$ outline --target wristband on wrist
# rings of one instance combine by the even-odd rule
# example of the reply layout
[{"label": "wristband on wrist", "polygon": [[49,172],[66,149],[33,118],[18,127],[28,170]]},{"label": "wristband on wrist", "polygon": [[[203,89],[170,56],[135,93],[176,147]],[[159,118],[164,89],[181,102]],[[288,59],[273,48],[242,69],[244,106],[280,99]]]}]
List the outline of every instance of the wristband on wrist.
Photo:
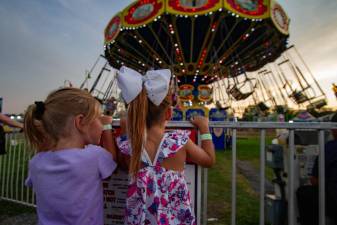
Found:
[{"label": "wristband on wrist", "polygon": [[110,124],[104,124],[103,127],[103,131],[108,130],[112,130],[112,125]]},{"label": "wristband on wrist", "polygon": [[212,135],[209,133],[204,133],[206,134],[201,134],[200,137],[201,141],[206,140],[212,140]]}]

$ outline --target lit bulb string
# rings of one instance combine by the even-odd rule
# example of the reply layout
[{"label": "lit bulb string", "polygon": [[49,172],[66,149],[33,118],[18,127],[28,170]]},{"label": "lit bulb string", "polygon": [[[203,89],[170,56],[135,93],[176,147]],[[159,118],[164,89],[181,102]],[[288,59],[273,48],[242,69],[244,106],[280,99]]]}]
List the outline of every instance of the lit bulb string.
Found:
[{"label": "lit bulb string", "polygon": [[182,45],[180,41],[179,31],[176,24],[177,24],[177,22],[176,18],[172,17],[171,16],[172,22],[172,26],[175,31],[173,34],[168,36],[173,37],[174,37],[175,40],[173,40],[174,45],[175,49],[176,47],[175,52],[177,60],[178,61],[181,63],[186,62],[185,56],[182,50]]},{"label": "lit bulb string", "polygon": [[[152,28],[152,26],[149,26],[149,30],[150,30],[153,36],[154,36],[160,47],[169,61],[169,64],[172,65],[173,63],[172,59],[169,56],[169,55],[164,47],[161,42],[159,38]],[[158,33],[162,32],[161,31],[160,29]]]},{"label": "lit bulb string", "polygon": [[182,55],[183,55],[183,54],[182,53]]},{"label": "lit bulb string", "polygon": [[[227,36],[225,37],[219,47],[216,51],[217,56],[219,52],[223,47],[225,43],[226,44],[228,40],[231,36],[232,33],[240,22],[242,21],[240,20],[236,20],[236,22],[234,26],[233,25],[229,32],[228,29],[228,28],[225,23],[223,25],[226,31]],[[250,30],[252,32],[246,32],[246,34],[249,34],[250,37],[251,33],[258,29],[260,27],[262,27],[262,24],[260,24],[256,25],[255,23],[251,23],[251,28]],[[220,63],[221,64],[226,58],[226,51],[221,58],[220,56],[219,64]],[[215,61],[215,59],[213,56],[210,60],[210,62]],[[223,30],[222,28],[221,31]],[[249,28],[247,29],[249,30]],[[228,44],[227,46],[229,46]]]},{"label": "lit bulb string", "polygon": [[[153,46],[153,48],[142,36],[138,31],[139,30],[135,30],[134,32],[134,36],[133,37],[137,40],[142,40],[141,44],[146,46],[144,47],[146,48],[141,48],[146,51],[151,51],[147,54],[152,57],[152,61],[150,62],[153,68],[155,63],[158,68],[163,67],[168,67],[168,66],[164,60],[161,57],[154,49],[157,46]],[[156,43],[155,45],[157,45]],[[148,56],[147,58],[149,58]]]},{"label": "lit bulb string", "polygon": [[[142,60],[139,64],[143,66],[145,69],[149,69],[144,65],[151,65],[151,61],[148,58],[143,52],[148,51],[148,50],[143,48],[142,45],[144,41],[143,39],[139,39],[135,33],[133,32],[129,32],[125,34],[127,35],[131,38],[137,41],[135,42],[138,43],[140,49],[139,50],[137,49],[133,46],[127,42],[122,42],[128,47],[125,49],[129,49],[128,48],[136,52],[140,57],[143,61]],[[147,55],[151,55],[149,52]]]},{"label": "lit bulb string", "polygon": [[[230,66],[231,68],[235,67],[235,60],[237,63],[237,59],[239,60],[242,58],[238,57],[243,54],[250,48],[262,39],[264,38],[268,39],[270,37],[266,34],[270,34],[270,33],[269,29],[265,29],[266,35],[264,33],[260,35],[251,42],[243,49],[239,52],[237,54],[235,51],[239,45],[240,43],[240,39],[239,39],[233,44],[232,45],[233,47],[228,51],[224,53],[227,54],[221,57],[222,59],[226,58],[227,59],[230,55],[231,57],[231,59],[230,60],[226,62],[225,66]],[[253,52],[257,51],[261,48],[257,47]],[[236,57],[234,57],[232,56],[233,52],[234,54],[236,53]],[[249,54],[252,55],[252,54],[253,53]],[[257,29],[256,27],[255,30]],[[231,41],[230,39],[229,41]]]},{"label": "lit bulb string", "polygon": [[[203,50],[199,52],[199,55],[197,61],[197,67],[199,70],[201,66],[205,61],[207,57],[207,53],[208,55],[210,52],[210,45],[212,44],[216,33],[209,29],[208,29],[207,33],[205,37],[201,48]],[[213,21],[216,19],[215,16],[213,17],[211,17],[211,19],[210,23],[213,29],[217,28],[217,26],[213,28],[213,23],[218,24]],[[194,39],[194,35],[190,35],[193,36]]]},{"label": "lit bulb string", "polygon": [[[272,34],[268,29],[267,31],[266,29],[265,34],[262,35],[262,34],[247,46],[244,49],[237,53],[237,56],[244,55],[244,51],[245,52],[249,49],[254,47],[255,45],[255,50],[252,51],[246,58],[250,57],[255,54],[257,58],[261,58],[262,59],[264,60],[268,57],[263,57],[265,52],[263,46],[261,46],[262,44],[263,43],[259,44],[260,40],[262,42],[264,42],[264,40],[271,39],[270,35],[272,35]],[[233,64],[229,66],[233,67],[234,65],[234,63],[235,59],[233,59],[229,61],[228,60],[227,65],[231,64]],[[263,54],[261,55],[259,54]],[[260,55],[260,57],[258,56]]]},{"label": "lit bulb string", "polygon": [[[217,10],[203,13],[199,13],[195,14],[196,13],[190,14],[177,14],[173,13],[171,14],[167,12],[164,12],[161,14],[152,19],[153,20],[148,21],[144,24],[129,26],[128,26],[123,23],[122,25],[123,25],[120,29],[120,31],[127,30],[132,30],[140,28],[145,27],[149,24],[153,22],[155,22],[161,19],[162,15],[164,14],[169,15],[167,14],[173,15],[177,17],[186,17],[184,18],[190,17],[194,17],[196,18],[200,16],[210,16],[214,13],[218,11],[221,12],[224,10],[226,10],[226,8],[220,8]],[[246,15],[243,13],[237,13],[233,11],[229,10],[227,10],[227,13],[235,17],[240,18],[238,17],[244,18],[248,20],[257,21],[261,21],[264,19],[268,18],[269,17],[260,18],[256,17],[254,18],[250,18],[253,16]]]},{"label": "lit bulb string", "polygon": [[127,65],[125,66],[130,66],[134,68],[138,71],[140,72],[144,71],[144,67],[142,61],[138,59],[140,59],[140,57],[135,57],[135,53],[131,53],[128,51],[124,51],[123,60],[124,61],[117,62],[120,64],[119,67],[125,64]]},{"label": "lit bulb string", "polygon": [[[119,67],[125,63],[129,63],[129,65],[127,66],[133,65],[134,67],[135,68],[140,69],[139,65],[136,63],[134,64],[129,60],[128,61],[128,57],[130,57],[129,59],[136,59],[135,58],[133,55],[124,49],[127,49],[118,42],[115,42],[115,43],[112,48],[108,50],[109,52],[110,53],[105,56],[115,59],[113,60],[109,60],[110,62],[112,61],[116,62],[119,66],[117,67]],[[117,51],[113,51],[113,49],[117,49]],[[124,33],[123,35],[125,35]]]},{"label": "lit bulb string", "polygon": [[[270,32],[269,29],[266,29],[266,34],[260,35],[256,38],[252,39],[255,41],[251,42],[249,42],[251,43],[239,52],[238,51],[237,55],[244,55],[247,50],[252,46],[256,44],[257,45],[256,43],[260,41],[261,39],[265,38],[266,40],[273,39],[267,35],[272,35],[274,34]],[[270,50],[269,52],[268,50],[266,51],[270,53],[270,54],[267,53],[262,56],[263,59],[265,59],[269,56],[267,55],[271,56]],[[256,49],[260,50],[260,47],[256,47]]]},{"label": "lit bulb string", "polygon": [[[141,66],[142,62],[138,59],[141,58],[145,58],[141,53],[132,46],[126,42],[123,42],[123,46],[121,42],[121,44],[119,47],[123,49],[130,49],[134,51],[134,52],[135,53],[133,54],[128,51],[124,50],[124,55],[122,56],[120,55],[115,55],[117,54],[113,51],[110,51],[110,54],[113,54],[115,57],[116,58],[122,57],[124,59],[119,63],[123,63],[127,62],[132,65],[139,71],[139,70],[143,70],[143,67]],[[135,54],[139,55],[136,58],[135,56],[134,54]]]},{"label": "lit bulb string", "polygon": [[[122,26],[121,30],[122,32],[125,28],[125,30],[134,30],[138,28],[146,27],[147,25],[144,24],[144,25],[137,27],[130,27],[132,28],[125,27],[123,28]],[[228,10],[228,14],[236,17],[238,18],[240,18],[238,17],[243,18],[241,17],[236,14],[229,11]],[[254,19],[250,19],[253,21],[262,21],[262,19],[258,20]],[[155,23],[157,20],[158,19],[162,18],[160,17],[162,16],[158,16],[156,19],[155,21],[154,19]],[[178,31],[176,30],[178,29],[174,29],[174,32]],[[113,39],[112,44],[114,41]],[[204,14],[207,15],[209,14]],[[181,16],[183,17],[182,14]]]},{"label": "lit bulb string", "polygon": [[[167,29],[166,30],[166,26],[167,28],[166,23],[167,25],[166,20],[165,20],[159,20],[154,22],[161,23],[161,25],[159,25],[160,29],[168,35],[166,36],[170,36]],[[165,67],[170,67],[163,58],[156,57],[156,59],[160,65],[161,64],[163,63],[167,66]],[[159,42],[161,41],[157,41],[153,47],[150,48],[156,49],[157,46],[159,46]],[[171,56],[167,56],[167,57],[171,63],[171,65],[173,64],[171,58],[172,60],[172,56],[170,57]],[[155,40],[160,40],[159,38]],[[160,19],[160,17],[158,18]],[[168,53],[166,54],[168,55]]]},{"label": "lit bulb string", "polygon": [[[221,60],[223,61],[223,60],[228,58],[229,57],[233,60],[234,57],[232,56],[233,52],[235,55],[237,47],[242,43],[241,41],[241,37],[237,37],[239,38],[234,42],[232,39],[232,36],[229,36],[228,39],[228,45],[226,46],[232,46],[223,54],[227,57],[226,58],[224,57],[220,57]],[[242,18],[241,20],[237,20],[237,21],[236,25],[243,21]],[[228,29],[228,28],[226,24],[224,24],[224,25],[226,29],[227,31]],[[236,58],[239,60],[240,60],[240,58]]]},{"label": "lit bulb string", "polygon": [[[223,25],[225,29],[224,29],[226,33],[227,34],[225,38],[221,39],[223,40],[221,44],[219,46],[218,51],[217,49],[216,53],[218,56],[219,52],[227,42],[230,37],[235,29],[239,23],[239,20],[236,20],[235,23],[230,30],[228,28],[224,22]],[[226,52],[224,52],[222,56],[219,58],[222,60],[226,59]],[[213,59],[211,59],[210,62],[215,60]],[[228,44],[227,46],[229,46]]]},{"label": "lit bulb string", "polygon": [[[176,26],[176,19],[173,17],[167,19],[171,19],[173,21],[168,22],[167,20],[163,20],[163,24],[165,24],[165,26],[163,26],[168,28],[167,33],[167,34],[170,39],[170,40],[174,47],[172,53],[173,54],[174,52],[176,60],[182,67],[181,63],[186,62],[185,59],[185,57],[182,50],[181,50],[182,48],[179,36],[179,34],[178,30]],[[172,33],[170,29],[171,27],[175,32]]]},{"label": "lit bulb string", "polygon": [[[142,51],[146,51],[148,56],[152,56],[155,55],[148,52],[148,51],[152,50],[152,52],[154,52],[152,48],[149,45],[144,39],[141,39],[137,38],[137,34],[138,34],[140,38],[142,36],[137,32],[139,31],[133,31],[138,33],[128,32],[128,34],[130,34],[132,38],[136,39],[137,43],[139,43],[139,45],[143,45],[143,44],[147,45],[147,48],[144,48],[141,46]],[[141,55],[143,56],[139,57],[144,61],[138,61],[138,64],[144,67],[144,68],[140,69],[143,71],[149,69],[149,65],[153,64],[153,61],[150,61],[148,57],[142,54]],[[157,59],[159,64],[163,63],[164,61],[160,59],[158,55],[155,53]],[[128,62],[131,59],[135,58],[131,53],[130,58],[128,58]],[[136,50],[138,54],[140,52]],[[160,67],[162,66],[157,66]]]},{"label": "lit bulb string", "polygon": [[[183,56],[185,54],[180,54]],[[234,15],[233,13],[232,15]],[[211,13],[210,12],[210,14],[211,14]],[[254,19],[253,20],[254,22]],[[180,44],[180,43],[179,42],[179,44]],[[168,58],[169,58],[169,57],[168,56]]]}]

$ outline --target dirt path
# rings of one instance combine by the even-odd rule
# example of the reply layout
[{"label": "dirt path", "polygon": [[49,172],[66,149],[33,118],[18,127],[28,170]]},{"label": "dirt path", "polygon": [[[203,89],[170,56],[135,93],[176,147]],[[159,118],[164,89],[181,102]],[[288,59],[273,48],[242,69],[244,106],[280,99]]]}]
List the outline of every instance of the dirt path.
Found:
[{"label": "dirt path", "polygon": [[[261,192],[260,191],[260,180],[259,171],[258,171],[253,167],[249,161],[242,161],[238,160],[237,163],[238,170],[242,173],[249,182],[253,190],[257,193]],[[265,189],[266,193],[273,193],[273,186],[271,182],[266,179],[265,182]]]}]

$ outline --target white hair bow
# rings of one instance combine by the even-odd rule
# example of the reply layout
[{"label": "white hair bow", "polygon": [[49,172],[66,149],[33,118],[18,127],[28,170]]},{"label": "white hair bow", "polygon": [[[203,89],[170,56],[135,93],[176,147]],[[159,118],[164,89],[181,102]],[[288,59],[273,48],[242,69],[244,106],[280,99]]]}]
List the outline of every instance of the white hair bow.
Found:
[{"label": "white hair bow", "polygon": [[129,103],[136,98],[142,90],[143,84],[147,92],[148,97],[155,105],[159,106],[166,96],[168,92],[171,75],[171,71],[167,69],[157,70],[153,70],[147,71],[145,75],[143,76],[136,71],[130,68],[124,66],[120,68],[117,77],[118,85],[121,90],[122,96],[126,103]]}]

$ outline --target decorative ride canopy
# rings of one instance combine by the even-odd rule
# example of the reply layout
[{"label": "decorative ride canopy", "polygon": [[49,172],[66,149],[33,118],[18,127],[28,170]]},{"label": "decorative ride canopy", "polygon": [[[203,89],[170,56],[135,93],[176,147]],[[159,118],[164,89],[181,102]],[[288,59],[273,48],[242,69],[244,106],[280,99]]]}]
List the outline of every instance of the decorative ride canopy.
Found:
[{"label": "decorative ride canopy", "polygon": [[[133,3],[121,12],[114,16],[108,24],[105,30],[105,55],[112,67],[118,68],[124,65],[145,73],[148,69],[169,68],[173,71],[179,86],[186,84],[190,84],[194,86],[208,84],[223,78],[235,77],[248,71],[256,71],[268,63],[274,61],[287,47],[289,19],[283,9],[277,2],[268,0],[140,0]],[[202,99],[208,96],[198,96]],[[206,89],[202,89],[205,94]]]}]

